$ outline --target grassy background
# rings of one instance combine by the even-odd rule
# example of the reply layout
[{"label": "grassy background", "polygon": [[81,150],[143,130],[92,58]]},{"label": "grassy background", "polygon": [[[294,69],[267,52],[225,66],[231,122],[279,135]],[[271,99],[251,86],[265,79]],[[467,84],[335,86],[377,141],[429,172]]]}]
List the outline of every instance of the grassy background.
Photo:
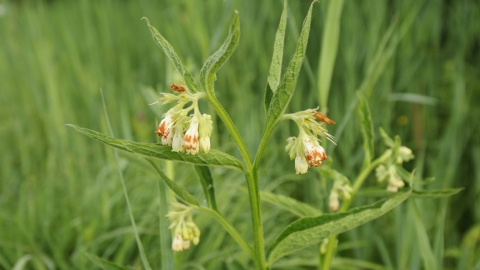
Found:
[{"label": "grassy background", "polygon": [[[79,135],[63,124],[71,123],[108,133],[99,90],[103,89],[115,136],[145,142],[156,141],[153,130],[164,108],[146,106],[153,98],[145,94],[146,87],[166,92],[169,84],[176,81],[170,65],[153,40],[141,16],[146,16],[172,44],[194,75],[198,75],[202,63],[222,42],[235,8],[240,12],[242,33],[240,44],[232,57],[218,74],[216,92],[238,127],[251,153],[256,150],[263,126],[263,93],[273,48],[273,41],[282,6],[282,1],[225,0],[183,1],[83,1],[0,1],[5,11],[0,20],[0,268],[8,269],[25,262],[25,269],[93,269],[93,264],[84,254],[91,253],[123,265],[140,268],[141,262],[132,232],[112,149]],[[376,130],[380,125],[392,135],[399,134],[406,145],[414,150],[416,158],[405,166],[423,177],[434,176],[437,180],[425,188],[465,187],[464,191],[451,199],[411,200],[379,219],[341,235],[334,267],[340,269],[409,269],[424,269],[434,265],[448,269],[471,269],[480,264],[480,149],[478,131],[480,107],[480,4],[473,0],[445,1],[361,1],[347,0],[343,6],[337,52],[328,101],[328,116],[340,123],[329,128],[338,139],[338,147],[328,144],[328,152],[336,167],[352,180],[363,163],[362,140],[356,112],[351,110],[356,90],[362,89],[368,97]],[[287,137],[296,135],[296,127],[282,123],[269,143],[260,173],[262,189],[291,196],[324,209],[330,182],[321,179],[315,170],[301,177],[294,174],[294,166],[283,149]],[[149,167],[135,156],[121,153],[121,164],[140,234],[151,265],[159,268],[158,203],[157,177]],[[202,232],[200,246],[174,256],[179,269],[242,269],[251,266],[246,256],[213,219],[203,214],[194,217]],[[323,75],[318,62],[332,51],[320,55],[329,2],[323,1],[315,5],[307,56],[289,112],[319,106],[319,78]],[[235,188],[246,183],[239,174],[223,169],[214,169],[219,207],[231,222],[250,240],[250,214],[245,211],[249,200]],[[288,63],[310,1],[296,0],[290,2],[284,65]],[[264,202],[265,237],[267,244],[295,217]],[[276,268],[315,269],[318,247],[309,247],[275,264]],[[191,166],[174,164],[174,178],[201,199],[202,193]],[[216,118],[212,146],[237,156],[238,152],[221,122]],[[385,148],[377,137],[376,150],[380,155]],[[358,198],[356,205],[371,202],[375,198]],[[373,186],[376,180],[371,176],[365,185]],[[204,103],[203,111],[213,113]]]}]

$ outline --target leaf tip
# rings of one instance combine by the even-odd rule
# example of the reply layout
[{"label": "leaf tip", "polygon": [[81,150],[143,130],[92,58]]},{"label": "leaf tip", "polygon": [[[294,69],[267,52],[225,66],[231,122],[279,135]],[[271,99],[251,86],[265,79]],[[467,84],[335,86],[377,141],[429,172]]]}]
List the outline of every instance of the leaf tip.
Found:
[{"label": "leaf tip", "polygon": [[150,24],[149,19],[148,18],[144,16],[144,17],[141,18],[141,20],[145,20],[149,26]]}]

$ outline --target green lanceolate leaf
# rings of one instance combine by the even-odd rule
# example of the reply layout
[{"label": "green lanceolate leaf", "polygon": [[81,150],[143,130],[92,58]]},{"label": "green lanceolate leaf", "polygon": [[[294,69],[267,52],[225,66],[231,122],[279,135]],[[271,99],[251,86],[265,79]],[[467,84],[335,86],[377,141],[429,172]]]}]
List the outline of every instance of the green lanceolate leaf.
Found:
[{"label": "green lanceolate leaf", "polygon": [[287,18],[287,0],[284,0],[284,4],[283,11],[281,15],[279,26],[278,26],[275,38],[273,54],[268,77],[268,82],[273,92],[276,92],[278,86],[280,81],[282,64],[283,56],[285,35]]},{"label": "green lanceolate leaf", "polygon": [[447,189],[427,190],[414,190],[412,194],[412,198],[439,198],[452,196],[462,191],[464,189],[462,188],[451,188]]},{"label": "green lanceolate leaf", "polygon": [[273,263],[277,259],[287,254],[313,244],[318,243],[322,240],[330,236],[344,232],[381,216],[389,211],[409,197],[411,193],[407,192],[395,196],[387,200],[382,200],[371,205],[356,208],[344,213],[328,214],[317,217],[308,218],[304,218],[297,221],[288,226],[277,238],[269,250],[269,264]]},{"label": "green lanceolate leaf", "polygon": [[236,48],[239,42],[240,36],[240,21],[238,12],[235,12],[234,18],[230,26],[229,31],[227,38],[219,49],[212,55],[206,60],[200,72],[200,81],[201,85],[205,92],[213,95],[213,84],[216,79],[216,73],[232,54]]},{"label": "green lanceolate leaf", "polygon": [[196,155],[190,155],[185,153],[172,151],[171,147],[158,144],[137,142],[112,138],[101,133],[88,129],[72,125],[66,125],[73,128],[79,132],[89,137],[97,140],[103,143],[128,152],[140,154],[148,157],[152,157],[160,159],[171,160],[188,163],[199,165],[212,166],[220,166],[233,168],[243,172],[243,166],[241,162],[234,157],[217,150],[212,149],[207,153],[200,152]]},{"label": "green lanceolate leaf", "polygon": [[208,206],[213,209],[217,210],[214,187],[213,178],[212,176],[209,168],[205,166],[197,166],[196,164],[195,169],[199,177],[204,193],[205,198],[206,198]]},{"label": "green lanceolate leaf", "polygon": [[194,92],[198,92],[199,90],[193,77],[192,76],[182,63],[180,59],[169,42],[160,34],[156,28],[152,26],[147,18],[143,17],[142,19],[146,20],[151,33],[156,42],[171,61],[179,73],[180,73],[189,89]]},{"label": "green lanceolate leaf", "polygon": [[367,100],[363,94],[359,90],[357,93],[359,100],[359,108],[362,127],[362,132],[364,139],[365,161],[366,165],[370,164],[371,159],[374,157],[374,133],[373,124],[370,111]]},{"label": "green lanceolate leaf", "polygon": [[260,196],[262,201],[265,201],[284,209],[289,212],[300,217],[318,216],[322,214],[320,210],[313,207],[305,203],[299,201],[287,196],[282,195],[264,191],[260,191]]},{"label": "green lanceolate leaf", "polygon": [[[283,11],[281,15],[280,22],[276,33],[273,52],[272,60],[270,66],[269,74],[268,79],[268,85],[270,89],[267,87],[266,97],[265,102],[267,110],[274,92],[276,92],[278,86],[280,81],[281,75],[281,71],[283,58],[284,44],[286,27],[287,19],[287,4],[288,0],[284,0],[284,4]],[[271,94],[267,94],[269,89]],[[267,102],[267,97],[269,98]]]},{"label": "green lanceolate leaf", "polygon": [[[463,188],[451,188],[449,189],[423,190],[413,190],[410,198],[421,199],[443,198],[455,195],[463,190]],[[360,190],[357,194],[358,196],[375,197],[387,197],[392,196],[393,193],[389,191],[384,188],[375,187],[373,188],[365,188]],[[404,193],[403,190],[393,194],[399,194]]]},{"label": "green lanceolate leaf", "polygon": [[182,187],[174,182],[174,181],[168,178],[161,170],[155,162],[154,160],[148,158],[144,159],[149,162],[154,168],[168,187],[177,195],[177,197],[186,203],[191,204],[189,205],[199,206],[197,199]]},{"label": "green lanceolate leaf", "polygon": [[123,267],[108,261],[93,255],[88,253],[85,253],[85,255],[99,267],[104,270],[130,270],[130,268]]},{"label": "green lanceolate leaf", "polygon": [[306,16],[294,55],[291,60],[280,83],[276,92],[275,91],[271,100],[267,114],[267,121],[266,134],[269,134],[273,128],[278,122],[282,116],[293,95],[298,76],[303,62],[308,41],[311,23],[312,11],[314,1],[311,5]]}]

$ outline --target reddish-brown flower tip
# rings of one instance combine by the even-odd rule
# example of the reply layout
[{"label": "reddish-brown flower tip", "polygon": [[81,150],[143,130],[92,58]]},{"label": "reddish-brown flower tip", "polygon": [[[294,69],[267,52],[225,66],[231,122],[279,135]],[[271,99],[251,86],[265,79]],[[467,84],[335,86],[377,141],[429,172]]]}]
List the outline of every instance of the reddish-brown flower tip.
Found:
[{"label": "reddish-brown flower tip", "polygon": [[335,121],[334,121],[330,119],[325,115],[319,112],[315,112],[314,115],[318,120],[327,124],[335,124]]},{"label": "reddish-brown flower tip", "polygon": [[185,90],[184,86],[177,84],[171,84],[170,89],[173,91],[180,93],[185,92]]}]

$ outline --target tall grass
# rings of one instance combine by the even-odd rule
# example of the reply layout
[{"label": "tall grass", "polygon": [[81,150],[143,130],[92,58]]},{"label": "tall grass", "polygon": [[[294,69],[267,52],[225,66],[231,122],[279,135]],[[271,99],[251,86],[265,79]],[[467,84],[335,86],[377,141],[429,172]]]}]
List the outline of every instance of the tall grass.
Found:
[{"label": "tall grass", "polygon": [[[203,1],[20,1],[2,2],[7,12],[0,20],[0,267],[7,270],[23,264],[28,269],[93,269],[93,264],[84,254],[88,252],[120,264],[140,268],[142,263],[131,227],[113,152],[97,143],[72,132],[63,125],[71,123],[108,133],[98,89],[103,88],[114,134],[120,138],[154,142],[155,119],[159,117],[146,104],[142,90],[146,85],[163,92],[172,81],[171,68],[140,18],[146,15],[174,46],[196,76],[203,62],[221,43],[234,9],[240,12],[242,28],[240,44],[231,59],[218,74],[217,95],[233,118],[251,153],[260,140],[263,90],[266,83],[276,29],[284,1],[209,0]],[[307,60],[300,75],[296,96],[291,103],[290,111],[319,106],[328,96],[328,116],[340,123],[331,130],[339,135],[338,147],[331,148],[334,166],[350,177],[360,167],[363,154],[360,129],[354,113],[346,113],[356,100],[355,90],[362,89],[368,97],[375,127],[381,126],[391,134],[399,134],[416,154],[416,159],[408,164],[421,177],[433,176],[437,179],[427,188],[466,187],[462,194],[447,200],[416,201],[403,205],[387,216],[340,236],[339,251],[332,267],[351,270],[362,263],[372,269],[380,265],[392,269],[443,267],[447,269],[472,269],[479,261],[480,196],[480,139],[478,135],[480,91],[480,4],[472,0],[448,1],[345,1],[339,21],[339,36],[331,75],[318,66],[330,51],[323,49],[330,1],[323,1],[315,7]],[[148,260],[154,269],[160,267],[158,179],[151,169],[132,155],[120,153],[120,165],[140,235]],[[314,172],[298,178],[284,150],[285,140],[295,132],[295,126],[281,126],[269,143],[260,175],[262,189],[289,195],[322,208],[327,194],[321,188],[330,185]],[[196,218],[203,233],[199,247],[176,255],[177,268],[235,269],[248,268],[248,259],[213,219],[200,214]],[[238,229],[249,237],[250,214],[244,211],[248,199],[234,191],[235,186],[245,184],[239,174],[217,168],[214,172],[219,208]],[[285,54],[291,56],[309,0],[290,1]],[[264,202],[264,219],[267,245],[295,217]],[[317,261],[317,247],[312,247],[283,260],[277,267],[313,268]],[[216,118],[212,147],[239,155],[221,122]],[[195,183],[194,170],[189,166],[175,164],[175,178],[199,197],[202,192]],[[361,204],[371,200],[366,196],[355,203]],[[216,260],[219,254],[227,255],[224,261]],[[376,149],[383,150],[379,139]]]}]

